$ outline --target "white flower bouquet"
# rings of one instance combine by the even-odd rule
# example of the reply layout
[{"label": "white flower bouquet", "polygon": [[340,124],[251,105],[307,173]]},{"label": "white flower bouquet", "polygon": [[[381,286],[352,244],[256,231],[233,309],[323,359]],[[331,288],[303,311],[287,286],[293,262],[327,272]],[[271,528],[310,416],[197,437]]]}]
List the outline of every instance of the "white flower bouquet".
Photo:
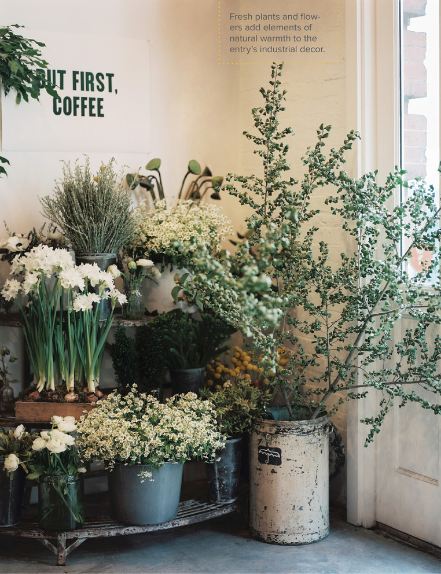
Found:
[{"label": "white flower bouquet", "polygon": [[173,207],[168,209],[164,201],[160,201],[155,204],[155,208],[151,210],[142,205],[135,210],[136,230],[136,247],[142,249],[146,256],[153,258],[165,258],[173,261],[177,258],[184,262],[194,254],[201,246],[205,246],[213,253],[218,251],[222,242],[232,231],[230,223],[228,219],[219,208],[211,205],[201,204],[191,201],[181,201]]},{"label": "white flower bouquet", "polygon": [[[115,289],[112,274],[101,271],[97,265],[75,265],[69,252],[63,249],[56,249],[40,244],[24,255],[15,258],[12,263],[10,276],[5,283],[2,294],[6,300],[16,299],[23,318],[26,343],[38,391],[55,389],[55,382],[57,377],[64,381],[69,391],[73,391],[76,382],[85,377],[89,392],[94,392],[99,379],[99,372],[105,341],[111,326],[115,305],[125,303],[125,296]],[[111,311],[106,321],[100,323],[99,306],[102,300],[110,298],[112,302]]]},{"label": "white flower bouquet", "polygon": [[61,511],[72,519],[80,525],[83,521],[81,498],[78,491],[78,479],[80,474],[86,471],[81,462],[76,444],[76,440],[73,434],[76,430],[76,422],[74,417],[63,417],[53,416],[51,430],[44,430],[34,437],[32,444],[32,453],[29,459],[29,473],[27,478],[38,482],[40,487],[39,494],[40,520],[49,524],[52,519],[58,519]]},{"label": "white flower bouquet", "polygon": [[168,462],[182,463],[192,459],[212,461],[216,452],[224,447],[225,439],[217,429],[215,412],[211,402],[198,399],[195,394],[178,395],[161,404],[153,395],[138,393],[135,385],[125,397],[117,392],[110,394],[106,400],[98,403],[97,407],[81,418],[78,424],[77,444],[84,461],[102,460],[110,470],[117,464],[133,465],[138,464],[148,465],[157,468]]},{"label": "white flower bouquet", "polygon": [[54,416],[52,419],[52,426],[51,430],[42,430],[38,435],[33,437],[31,449],[32,453],[30,457],[29,464],[30,473],[27,478],[30,480],[38,480],[43,477],[48,476],[57,476],[64,475],[75,476],[84,471],[78,452],[75,438],[73,434],[77,429],[75,418],[70,416],[64,417]]},{"label": "white flower bouquet", "polygon": [[31,452],[31,447],[33,438],[31,434],[25,430],[24,425],[19,425],[14,429],[4,430],[0,430],[0,456],[3,457],[3,468],[8,473],[15,472],[20,466],[27,473],[27,461]]}]

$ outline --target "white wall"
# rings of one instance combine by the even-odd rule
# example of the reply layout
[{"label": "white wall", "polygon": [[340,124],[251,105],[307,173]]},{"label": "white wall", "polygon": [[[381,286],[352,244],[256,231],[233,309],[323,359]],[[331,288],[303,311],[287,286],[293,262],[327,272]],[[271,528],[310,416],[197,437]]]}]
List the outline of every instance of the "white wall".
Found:
[{"label": "white wall", "polygon": [[[263,57],[252,63],[236,64],[219,64],[217,50],[218,0],[72,0],[0,0],[0,19],[3,24],[20,23],[30,28],[70,33],[94,34],[99,42],[101,35],[145,39],[150,43],[150,92],[146,98],[151,107],[151,130],[147,137],[151,155],[163,158],[163,174],[169,195],[175,195],[188,160],[193,157],[209,164],[215,173],[224,174],[228,172],[251,173],[258,168],[250,144],[241,135],[243,130],[252,128],[250,109],[261,101],[257,90],[268,81],[271,58]],[[301,154],[315,141],[315,130],[322,121],[335,127],[331,144],[340,142],[345,132],[353,126],[347,125],[346,108],[352,106],[353,93],[346,82],[345,41],[345,0],[272,0],[271,9],[318,10],[325,24],[322,29],[322,40],[329,48],[329,56],[313,60],[309,57],[285,57],[284,80],[289,92],[285,122],[295,128],[296,135],[292,140],[290,158],[294,167],[299,170]],[[8,154],[12,164],[9,177],[0,180],[0,219],[5,219],[14,230],[25,231],[42,220],[37,196],[52,192],[54,179],[60,174],[60,160],[76,159],[84,150],[80,149],[68,154],[57,152],[16,152]],[[321,217],[323,233],[331,242],[336,258],[341,250],[351,250],[337,223],[324,211]],[[117,160],[135,169],[148,161],[144,153],[117,153]],[[244,211],[232,198],[222,204],[238,229],[243,223]],[[94,154],[91,158],[94,164],[108,158],[109,154]],[[127,130],[144,130],[145,125],[127,125]],[[344,414],[339,418],[339,426],[344,427]],[[136,90],[136,74],[140,72],[135,70],[133,89]],[[244,8],[250,0],[240,0]],[[324,198],[317,196],[317,204]]]}]

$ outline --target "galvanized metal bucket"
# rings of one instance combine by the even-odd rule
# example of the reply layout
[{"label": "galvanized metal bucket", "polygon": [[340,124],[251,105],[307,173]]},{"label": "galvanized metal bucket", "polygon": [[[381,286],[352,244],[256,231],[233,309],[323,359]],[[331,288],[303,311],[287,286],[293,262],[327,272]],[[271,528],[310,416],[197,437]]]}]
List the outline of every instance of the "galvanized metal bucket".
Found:
[{"label": "galvanized metal bucket", "polygon": [[209,480],[209,492],[210,500],[217,503],[230,503],[236,500],[238,497],[241,467],[242,449],[242,437],[228,439],[225,448],[220,452],[217,460],[212,464],[207,465],[207,472]]},{"label": "galvanized metal bucket", "polygon": [[4,458],[0,456],[0,527],[7,526],[13,526],[19,521],[23,504],[23,497],[25,482],[25,473],[21,468],[9,473],[4,470],[3,466],[4,462]]},{"label": "galvanized metal bucket", "polygon": [[326,416],[315,420],[297,421],[285,421],[263,420],[258,422],[251,436],[250,447],[250,525],[253,535],[264,542],[287,545],[296,545],[314,542],[325,538],[329,532],[329,422]]},{"label": "galvanized metal bucket", "polygon": [[109,490],[113,513],[116,520],[125,524],[139,525],[156,524],[170,521],[176,516],[180,499],[183,469],[183,464],[173,463],[166,463],[158,469],[145,465],[117,465],[109,476]]}]

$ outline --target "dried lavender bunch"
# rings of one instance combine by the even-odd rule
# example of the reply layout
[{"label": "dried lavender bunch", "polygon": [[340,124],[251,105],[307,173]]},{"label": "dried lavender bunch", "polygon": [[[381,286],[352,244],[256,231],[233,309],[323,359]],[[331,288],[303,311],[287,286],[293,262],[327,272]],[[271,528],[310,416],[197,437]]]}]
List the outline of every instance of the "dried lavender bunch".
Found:
[{"label": "dried lavender bunch", "polygon": [[134,232],[134,224],[132,213],[130,197],[114,167],[115,160],[113,158],[107,163],[103,163],[96,174],[92,173],[89,160],[87,157],[83,166],[77,161],[73,167],[70,163],[64,163],[62,180],[57,182],[54,195],[42,197],[43,214],[61,230],[77,254],[91,254],[114,253],[132,240]]}]

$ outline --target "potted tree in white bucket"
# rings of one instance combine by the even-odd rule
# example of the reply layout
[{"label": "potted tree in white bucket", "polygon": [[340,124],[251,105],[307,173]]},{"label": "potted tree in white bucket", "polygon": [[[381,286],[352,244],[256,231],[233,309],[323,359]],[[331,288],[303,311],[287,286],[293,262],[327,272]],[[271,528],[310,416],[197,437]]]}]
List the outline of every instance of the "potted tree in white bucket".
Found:
[{"label": "potted tree in white bucket", "polygon": [[[359,135],[352,131],[338,149],[325,150],[331,127],[321,125],[316,146],[308,149],[303,159],[304,173],[299,181],[288,175],[286,139],[292,130],[279,127],[279,114],[284,110],[285,92],[280,85],[281,65],[273,64],[269,89],[262,88],[263,103],[252,111],[257,135],[245,133],[256,145],[263,164],[263,174],[247,177],[229,176],[229,191],[253,211],[247,222],[247,240],[235,254],[214,262],[203,255],[184,285],[186,298],[196,297],[246,334],[272,381],[277,408],[272,419],[257,423],[251,441],[251,529],[261,540],[282,544],[300,544],[322,539],[329,531],[328,494],[328,422],[340,405],[350,399],[362,399],[371,391],[379,393],[379,411],[363,421],[370,426],[367,443],[379,432],[385,416],[395,404],[415,403],[435,414],[441,413],[439,398],[441,391],[440,358],[441,338],[432,331],[441,321],[439,265],[439,211],[435,202],[435,192],[421,181],[405,182],[403,172],[395,169],[381,186],[373,172],[354,180],[343,169],[346,155]],[[327,242],[317,240],[320,210],[310,206],[322,203],[351,241],[354,248],[347,253],[334,253]],[[410,258],[424,251],[424,262],[414,274],[408,267]],[[399,189],[408,189],[407,200],[394,207],[394,198]],[[405,316],[409,326],[399,336],[397,327]]]}]

